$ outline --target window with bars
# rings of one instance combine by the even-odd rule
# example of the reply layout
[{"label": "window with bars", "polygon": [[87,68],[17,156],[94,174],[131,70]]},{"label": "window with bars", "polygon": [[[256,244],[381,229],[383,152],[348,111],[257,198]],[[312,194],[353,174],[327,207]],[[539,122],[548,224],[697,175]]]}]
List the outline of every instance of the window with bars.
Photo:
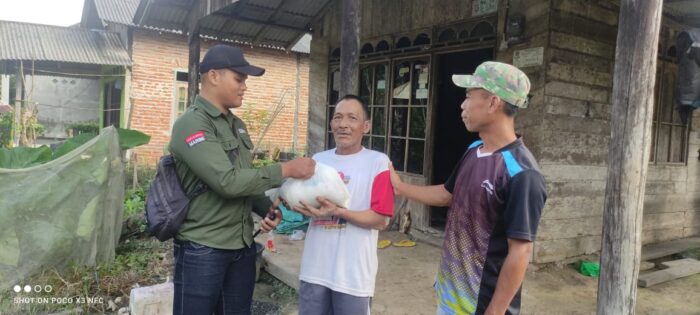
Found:
[{"label": "window with bars", "polygon": [[675,108],[675,96],[678,65],[664,59],[659,59],[658,64],[656,77],[652,131],[652,142],[651,147],[650,162],[654,164],[685,164],[687,159],[689,122],[683,123],[678,112]]},{"label": "window with bars", "polygon": [[178,84],[179,86],[177,87],[176,96],[177,109],[176,110],[176,118],[180,116],[184,112],[186,108],[187,96],[187,85],[186,83],[183,87],[182,84]]},{"label": "window with bars", "polygon": [[[386,127],[387,93],[386,95],[388,64],[371,64],[361,66],[360,74],[359,97],[363,99],[368,105],[372,122],[370,133],[364,136],[362,142],[363,146],[370,149],[386,153]],[[330,126],[335,106],[341,96],[339,93],[340,87],[340,73],[339,69],[333,69],[330,74],[330,84],[329,103],[327,111],[327,119],[326,123],[327,131],[327,148],[331,148],[335,147],[334,141]]]},{"label": "window with bars", "polygon": [[331,70],[329,78],[329,104],[327,108],[326,121],[327,137],[326,147],[327,149],[334,148],[335,144],[330,125],[334,111],[335,105],[340,97],[340,72],[339,68],[335,68]]},{"label": "window with bars", "polygon": [[386,120],[387,96],[386,92],[388,65],[384,63],[380,64],[371,64],[362,66],[360,72],[359,97],[363,99],[368,105],[372,122],[370,133],[363,138],[363,145],[373,150],[386,153]]},{"label": "window with bars", "polygon": [[176,71],[175,76],[174,93],[173,110],[174,116],[172,121],[174,122],[178,117],[184,113],[187,107],[187,101],[188,79],[188,72]]},{"label": "window with bars", "polygon": [[[371,132],[363,137],[363,146],[378,151],[387,153],[397,171],[422,175],[424,171],[424,164],[426,129],[426,121],[429,98],[429,61],[425,58],[418,59],[394,61],[392,67],[388,62],[361,64],[359,78],[359,96],[368,104],[372,121]],[[338,68],[332,68],[330,72],[329,87],[329,103],[327,113],[327,149],[335,146],[329,123],[331,120],[335,104],[339,100],[340,80],[340,72]]]},{"label": "window with bars", "polygon": [[414,174],[423,174],[426,128],[426,121],[428,102],[428,96],[429,64],[427,60],[409,60],[396,62],[393,68],[393,80],[390,105],[389,156],[396,170]]}]

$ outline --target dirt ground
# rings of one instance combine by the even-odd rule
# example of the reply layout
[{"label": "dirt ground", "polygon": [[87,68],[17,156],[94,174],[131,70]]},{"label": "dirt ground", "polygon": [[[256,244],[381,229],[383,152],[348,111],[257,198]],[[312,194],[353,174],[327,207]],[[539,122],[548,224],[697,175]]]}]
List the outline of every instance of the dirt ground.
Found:
[{"label": "dirt ground", "polygon": [[[440,248],[420,242],[414,247],[408,248],[390,247],[379,250],[379,268],[372,308],[374,314],[435,314],[435,296],[432,286],[440,257]],[[568,314],[596,314],[596,302],[597,279],[583,276],[577,273],[571,265],[559,266],[542,266],[528,270],[523,288],[522,315]],[[700,314],[700,274],[650,287],[638,289],[637,314]],[[284,254],[276,255],[275,264],[285,264],[298,256],[302,248],[302,242],[280,241],[276,242]],[[283,304],[281,314],[297,314],[298,308],[294,296]],[[396,241],[408,238],[408,236],[397,232],[382,232],[379,238]],[[256,286],[256,299],[262,295],[265,284]]]},{"label": "dirt ground", "polygon": [[[580,275],[571,266],[543,268],[537,271],[528,271],[523,288],[523,300],[522,305],[523,315],[557,314],[586,315],[596,313],[596,296],[598,280]],[[636,314],[679,314],[700,314],[700,273],[696,275],[660,284],[647,288],[638,288]]]}]

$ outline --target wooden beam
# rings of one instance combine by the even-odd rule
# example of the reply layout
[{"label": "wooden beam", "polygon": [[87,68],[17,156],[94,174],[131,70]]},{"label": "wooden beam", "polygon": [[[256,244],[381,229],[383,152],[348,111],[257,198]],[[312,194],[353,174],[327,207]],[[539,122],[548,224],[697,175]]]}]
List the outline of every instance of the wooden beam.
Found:
[{"label": "wooden beam", "polygon": [[340,74],[341,81],[340,88],[340,97],[349,94],[353,94],[357,95],[359,90],[358,86],[359,76],[359,56],[360,34],[361,16],[362,12],[361,5],[361,0],[342,0],[341,33],[341,43]]},{"label": "wooden beam", "polygon": [[199,91],[199,77],[200,61],[201,41],[200,37],[201,19],[207,14],[210,9],[210,3],[207,1],[195,1],[190,10],[186,23],[186,28],[188,36],[188,47],[189,51],[188,68],[188,97],[187,106],[194,104],[194,101]]},{"label": "wooden beam", "polygon": [[307,27],[312,28],[314,24],[318,22],[325,15],[332,5],[333,1],[331,0],[327,0],[323,6],[319,9],[315,16],[310,22],[307,26]]},{"label": "wooden beam", "polygon": [[665,269],[648,273],[639,277],[638,284],[641,287],[647,287],[685,277],[700,273],[700,261],[694,259],[686,258],[678,260],[665,262],[661,264]]},{"label": "wooden beam", "polygon": [[700,237],[693,237],[689,238],[685,238],[658,243],[645,245],[642,249],[642,260],[650,260],[672,255],[693,249],[700,248]]},{"label": "wooden beam", "polygon": [[17,68],[15,83],[15,89],[16,87],[15,96],[14,112],[13,135],[13,147],[18,147],[20,142],[21,129],[21,113],[22,105],[24,101],[24,69],[22,61],[18,61],[19,65]]},{"label": "wooden beam", "polygon": [[200,48],[201,49],[199,33],[197,30],[197,32],[189,34],[188,41],[189,52],[188,71],[188,101],[187,106],[194,104],[195,98],[199,91]]},{"label": "wooden beam", "polygon": [[601,274],[599,280],[597,314],[634,314],[641,253],[641,241],[642,219],[646,177],[650,151],[653,102],[658,42],[663,0],[622,0],[620,8],[612,99],[613,111],[611,122],[611,137],[609,145],[608,166],[605,200],[604,219],[601,252]]}]

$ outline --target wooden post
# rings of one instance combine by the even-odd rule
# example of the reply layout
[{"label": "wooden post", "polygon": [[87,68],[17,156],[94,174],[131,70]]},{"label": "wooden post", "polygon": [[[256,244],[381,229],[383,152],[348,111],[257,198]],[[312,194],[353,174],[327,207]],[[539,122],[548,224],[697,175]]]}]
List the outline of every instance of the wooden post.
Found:
[{"label": "wooden post", "polygon": [[361,0],[342,0],[342,20],[341,39],[340,82],[340,95],[341,97],[347,94],[353,94],[357,95],[359,90],[359,54],[361,13],[362,15],[361,4]]},{"label": "wooden post", "polygon": [[9,97],[10,93],[10,80],[9,76],[4,74],[0,74],[0,103],[7,104],[9,105],[10,103]]},{"label": "wooden post", "polygon": [[187,106],[194,104],[195,98],[199,91],[199,80],[200,58],[200,47],[199,27],[197,26],[189,35],[188,41],[189,49],[188,83],[188,101]]},{"label": "wooden post", "polygon": [[20,142],[20,138],[22,131],[22,115],[21,117],[22,104],[24,101],[24,73],[23,62],[19,61],[17,70],[16,74],[15,85],[16,90],[15,97],[14,112],[13,135],[13,147],[18,147]]},{"label": "wooden post", "polygon": [[190,8],[185,25],[188,35],[189,58],[188,65],[188,99],[187,106],[194,104],[194,101],[199,91],[199,80],[201,42],[200,37],[200,22],[204,15],[209,13],[207,6],[209,5],[209,1],[195,1]]},{"label": "wooden post", "polygon": [[663,0],[622,0],[620,10],[615,65],[612,101],[611,137],[609,145],[608,169],[604,211],[604,219],[601,254],[601,274],[599,280],[597,314],[634,314],[635,310],[637,282],[641,251],[641,238],[643,206],[651,137],[653,102],[658,42]]},{"label": "wooden post", "polygon": [[300,67],[301,59],[301,53],[295,53],[296,57],[296,74],[295,97],[295,104],[293,125],[292,146],[292,152],[297,154],[298,143],[299,123],[300,101],[301,79],[301,71]]},{"label": "wooden post", "polygon": [[136,152],[133,152],[131,162],[133,166],[133,172],[132,185],[132,189],[135,189],[138,185],[138,157]]}]

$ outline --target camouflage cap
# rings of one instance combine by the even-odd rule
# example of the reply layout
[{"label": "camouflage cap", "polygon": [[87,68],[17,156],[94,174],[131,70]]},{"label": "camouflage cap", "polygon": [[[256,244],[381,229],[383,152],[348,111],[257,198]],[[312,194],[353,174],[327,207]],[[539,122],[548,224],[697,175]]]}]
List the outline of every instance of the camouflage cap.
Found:
[{"label": "camouflage cap", "polygon": [[528,104],[528,95],[530,88],[530,82],[527,76],[519,69],[509,64],[489,61],[483,63],[477,67],[473,75],[453,75],[452,79],[455,85],[465,88],[482,88],[499,97],[503,100],[511,104],[520,108],[527,108]]}]

